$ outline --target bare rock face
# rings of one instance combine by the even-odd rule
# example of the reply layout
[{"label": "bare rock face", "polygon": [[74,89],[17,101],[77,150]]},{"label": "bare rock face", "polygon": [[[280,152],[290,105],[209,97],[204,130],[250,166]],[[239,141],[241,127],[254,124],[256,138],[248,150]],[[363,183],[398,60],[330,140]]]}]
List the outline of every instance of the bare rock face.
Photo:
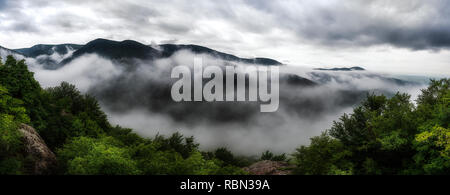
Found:
[{"label": "bare rock face", "polygon": [[244,170],[248,172],[252,175],[288,175],[291,173],[290,169],[294,168],[286,162],[282,162],[265,160],[266,161],[262,161],[255,163],[248,167],[245,167]]},{"label": "bare rock face", "polygon": [[20,124],[19,130],[23,135],[23,139],[25,147],[25,152],[33,158],[33,164],[31,168],[31,174],[35,174],[37,175],[49,173],[49,172],[56,164],[56,157],[54,153],[49,149],[44,141],[36,131],[34,128],[24,124]]}]

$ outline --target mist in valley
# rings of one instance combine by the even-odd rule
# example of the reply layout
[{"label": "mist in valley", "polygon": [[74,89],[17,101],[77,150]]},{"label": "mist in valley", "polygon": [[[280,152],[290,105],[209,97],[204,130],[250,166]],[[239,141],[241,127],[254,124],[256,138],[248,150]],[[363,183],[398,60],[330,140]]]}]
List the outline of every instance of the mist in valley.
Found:
[{"label": "mist in valley", "polygon": [[[219,147],[226,147],[238,154],[247,155],[257,155],[266,150],[270,150],[276,153],[291,153],[297,146],[309,144],[309,139],[320,134],[331,127],[332,123],[345,113],[351,113],[352,109],[369,93],[384,94],[389,96],[399,92],[410,93],[413,101],[426,83],[410,82],[391,78],[390,76],[367,71],[319,71],[292,65],[286,65],[280,66],[280,103],[278,111],[273,113],[261,113],[259,107],[261,102],[174,102],[170,97],[171,86],[176,80],[170,78],[171,69],[175,66],[180,65],[192,66],[194,58],[203,58],[204,64],[224,66],[228,65],[239,66],[250,66],[246,63],[229,62],[206,55],[195,54],[188,51],[180,51],[168,58],[152,60],[133,60],[126,63],[104,58],[95,54],[84,55],[57,69],[49,69],[34,59],[26,58],[29,67],[43,87],[51,87],[56,86],[65,81],[75,85],[82,93],[87,93],[96,97],[112,123],[125,127],[131,128],[140,135],[150,137],[157,135],[169,135],[178,131],[186,136],[194,136],[196,140],[204,150],[212,150]],[[59,56],[63,58],[68,56]]]}]

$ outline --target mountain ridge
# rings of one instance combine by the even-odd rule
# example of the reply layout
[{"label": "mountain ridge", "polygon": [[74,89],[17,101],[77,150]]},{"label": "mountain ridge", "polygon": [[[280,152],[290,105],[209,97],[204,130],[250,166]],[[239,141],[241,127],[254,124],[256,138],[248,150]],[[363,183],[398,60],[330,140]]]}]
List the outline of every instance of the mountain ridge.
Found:
[{"label": "mountain ridge", "polygon": [[348,67],[334,68],[316,68],[313,70],[326,71],[365,71],[365,69],[361,67],[357,66],[353,66],[355,67],[346,68]]},{"label": "mountain ridge", "polygon": [[223,60],[237,62],[241,62],[250,64],[271,65],[281,65],[283,64],[275,60],[268,58],[261,58],[259,57],[250,59],[248,58],[241,58],[234,55],[225,53],[212,49],[202,46],[190,44],[186,45],[167,44],[163,44],[158,46],[163,49],[162,50],[162,54],[164,57],[168,57],[172,56],[175,52],[177,52],[181,50],[188,50],[196,54],[205,54],[205,53]]},{"label": "mountain ridge", "polygon": [[115,60],[119,60],[125,58],[152,59],[156,58],[154,57],[159,57],[159,52],[155,49],[145,45],[136,41],[129,40],[125,40],[120,42],[118,41],[114,41],[106,39],[99,38],[89,42],[85,45],[79,49],[74,52],[72,56],[62,61],[60,65],[64,65],[70,62],[76,58],[81,56],[85,54],[90,54],[95,53],[101,56],[109,58]]},{"label": "mountain ridge", "polygon": [[12,55],[14,58],[19,59],[24,59],[25,57],[24,55],[20,53],[10,49],[0,46],[0,57],[4,59],[1,60],[6,60],[6,57],[10,55]]},{"label": "mountain ridge", "polygon": [[[68,47],[74,50],[72,55],[67,57],[56,63],[56,66],[62,66],[85,54],[90,54],[95,53],[101,56],[115,60],[128,59],[133,59],[150,60],[170,57],[177,52],[183,50],[187,50],[197,54],[207,54],[226,61],[235,62],[240,62],[250,64],[257,64],[269,66],[275,66],[284,65],[280,62],[273,59],[260,57],[254,58],[241,58],[237,56],[219,51],[203,46],[191,44],[186,45],[168,44],[164,44],[158,45],[158,49],[154,48],[150,45],[146,45],[136,41],[132,40],[116,41],[102,38],[98,38],[89,42],[84,45],[67,43],[63,44],[38,44],[29,48],[11,49],[7,49],[10,51],[15,52],[24,56],[34,58],[45,56],[50,56],[55,53],[61,56],[68,54]],[[48,59],[45,63],[49,61]]]},{"label": "mountain ridge", "polygon": [[84,45],[66,43],[64,44],[38,44],[28,48],[13,49],[13,51],[15,51],[22,54],[27,57],[30,57],[35,58],[41,55],[51,55],[55,52],[61,55],[65,55],[65,54],[69,53],[69,48],[72,48],[73,50],[77,50],[83,46]]}]

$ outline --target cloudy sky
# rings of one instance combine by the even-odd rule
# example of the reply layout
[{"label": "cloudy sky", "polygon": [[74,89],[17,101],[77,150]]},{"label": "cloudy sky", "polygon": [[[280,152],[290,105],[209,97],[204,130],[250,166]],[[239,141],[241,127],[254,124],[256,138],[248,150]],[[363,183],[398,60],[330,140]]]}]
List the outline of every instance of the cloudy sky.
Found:
[{"label": "cloudy sky", "polygon": [[288,64],[312,67],[360,66],[370,70],[396,73],[442,75],[450,76],[450,1],[446,0],[339,0],[278,0],[223,0],[219,1],[203,0],[100,0],[93,1],[79,0],[0,0],[0,45],[9,48],[29,47],[39,43],[51,44],[66,43],[85,43],[96,38],[107,38],[117,40],[133,39],[147,44],[175,43],[184,44],[199,44],[243,57],[270,57]]}]

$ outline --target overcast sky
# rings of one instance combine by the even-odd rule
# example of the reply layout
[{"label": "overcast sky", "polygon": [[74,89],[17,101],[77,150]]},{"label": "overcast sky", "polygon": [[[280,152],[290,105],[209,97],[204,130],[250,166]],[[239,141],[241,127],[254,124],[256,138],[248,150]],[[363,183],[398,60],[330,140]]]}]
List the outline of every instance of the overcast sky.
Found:
[{"label": "overcast sky", "polygon": [[147,44],[158,43],[198,44],[243,57],[267,57],[276,59],[287,64],[316,67],[361,66],[370,70],[397,73],[450,75],[450,1],[446,0],[329,0],[241,0],[141,0],[97,0],[93,1],[77,0],[0,0],[0,45],[9,48],[29,47],[36,44],[85,43],[96,38],[105,38],[117,40],[131,39]]}]

